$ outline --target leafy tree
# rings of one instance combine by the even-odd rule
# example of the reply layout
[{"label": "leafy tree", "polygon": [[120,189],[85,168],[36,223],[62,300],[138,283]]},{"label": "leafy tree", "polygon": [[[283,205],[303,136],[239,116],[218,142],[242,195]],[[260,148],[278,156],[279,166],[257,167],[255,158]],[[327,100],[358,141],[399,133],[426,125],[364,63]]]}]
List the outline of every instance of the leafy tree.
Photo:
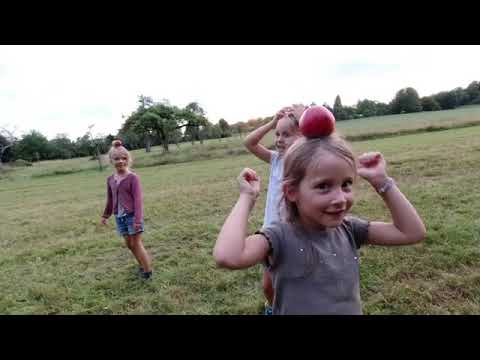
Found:
[{"label": "leafy tree", "polygon": [[66,134],[58,134],[54,139],[49,141],[50,146],[51,150],[51,154],[50,155],[51,159],[69,159],[75,156],[75,144],[68,138]]},{"label": "leafy tree", "polygon": [[394,114],[418,112],[422,110],[422,105],[421,107],[420,99],[416,90],[410,86],[406,88],[402,89],[397,92],[395,97],[390,104],[392,113]]},{"label": "leafy tree", "polygon": [[390,108],[388,104],[380,102],[376,102],[376,114],[377,116],[381,116],[390,114]]},{"label": "leafy tree", "polygon": [[342,120],[346,119],[346,114],[343,108],[340,96],[338,95],[337,95],[334,102],[333,113],[334,115],[336,120]]},{"label": "leafy tree", "polygon": [[356,110],[357,114],[362,114],[363,117],[369,117],[377,115],[377,106],[375,101],[371,101],[371,100],[366,99],[361,101],[359,100],[357,103]]},{"label": "leafy tree", "polygon": [[218,124],[221,132],[221,137],[223,138],[232,136],[231,135],[231,129],[229,124],[223,119],[223,118],[219,120]]},{"label": "leafy tree", "polygon": [[202,145],[203,143],[203,139],[200,132],[201,127],[206,125],[207,121],[204,109],[196,102],[190,102],[184,109],[188,112],[192,112],[193,116],[187,116],[188,125],[186,125],[190,130],[191,135],[192,133],[192,145],[194,140],[199,140]]},{"label": "leafy tree", "polygon": [[38,161],[50,158],[51,148],[48,139],[38,131],[32,130],[31,132],[23,136],[22,138],[18,143],[16,150],[18,157],[28,161]]},{"label": "leafy tree", "polygon": [[323,103],[323,106],[329,110],[329,111],[333,113],[334,112],[333,108],[330,107],[328,103],[324,102],[326,103]]},{"label": "leafy tree", "polygon": [[459,87],[458,87],[451,91],[455,94],[456,103],[456,107],[458,106],[462,106],[468,104],[470,99],[468,94],[463,88]]},{"label": "leafy tree", "polygon": [[469,98],[469,102],[470,104],[473,103],[474,100],[480,97],[480,82],[476,81],[473,81],[473,82],[469,84],[465,90],[465,91]]},{"label": "leafy tree", "polygon": [[456,94],[452,91],[444,91],[434,95],[434,98],[440,106],[442,110],[450,109],[454,109],[457,105],[457,99]]},{"label": "leafy tree", "polygon": [[15,145],[17,140],[13,132],[7,129],[6,127],[2,126],[0,129],[0,169],[2,166],[3,162],[11,161],[14,157],[14,153],[12,149],[13,149]]},{"label": "leafy tree", "polygon": [[441,110],[441,108],[437,101],[431,96],[421,97],[421,103],[423,111],[436,111]]}]

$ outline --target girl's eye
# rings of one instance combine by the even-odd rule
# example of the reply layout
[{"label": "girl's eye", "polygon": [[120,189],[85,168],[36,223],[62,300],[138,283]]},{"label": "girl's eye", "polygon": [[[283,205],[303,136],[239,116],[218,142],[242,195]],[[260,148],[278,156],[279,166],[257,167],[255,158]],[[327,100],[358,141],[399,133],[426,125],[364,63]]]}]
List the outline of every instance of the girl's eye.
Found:
[{"label": "girl's eye", "polygon": [[346,181],[342,184],[342,188],[349,190],[350,190],[353,184],[353,181],[352,180],[348,180]]},{"label": "girl's eye", "polygon": [[315,188],[323,192],[328,191],[330,186],[329,185],[328,183],[320,183],[316,185]]}]

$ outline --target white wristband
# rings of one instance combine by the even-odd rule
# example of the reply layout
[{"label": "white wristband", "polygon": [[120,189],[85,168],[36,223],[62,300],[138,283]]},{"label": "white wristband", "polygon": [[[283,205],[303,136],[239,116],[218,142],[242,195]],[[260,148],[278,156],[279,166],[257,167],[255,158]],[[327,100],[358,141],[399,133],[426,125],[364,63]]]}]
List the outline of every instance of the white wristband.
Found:
[{"label": "white wristband", "polygon": [[394,184],[395,186],[395,181],[390,177],[388,177],[385,181],[376,191],[381,195],[385,194]]}]

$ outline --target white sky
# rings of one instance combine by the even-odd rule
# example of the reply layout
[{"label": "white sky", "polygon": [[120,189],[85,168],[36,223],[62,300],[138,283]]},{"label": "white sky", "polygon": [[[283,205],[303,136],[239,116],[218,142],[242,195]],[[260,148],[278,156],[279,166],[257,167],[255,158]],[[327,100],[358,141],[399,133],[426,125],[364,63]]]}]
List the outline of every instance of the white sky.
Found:
[{"label": "white sky", "polygon": [[298,102],[322,104],[326,102],[332,106],[336,95],[340,94],[343,105],[354,105],[360,98],[389,102],[400,88],[411,86],[424,96],[460,86],[464,88],[472,81],[480,81],[480,46],[397,46],[343,46],[305,45],[282,46],[264,45],[246,46],[232,45],[186,46],[182,45],[128,46],[98,45],[92,46],[4,46],[0,47],[0,125],[14,130],[17,136],[35,129],[52,140],[58,133],[65,133],[73,140],[85,134],[89,125],[94,124],[93,134],[115,134],[122,125],[122,115],[129,115],[137,106],[137,95],[144,94],[158,101],[165,98],[175,105],[182,107],[195,100],[206,110],[209,121],[216,124],[221,117],[230,123],[271,115],[283,106]]}]

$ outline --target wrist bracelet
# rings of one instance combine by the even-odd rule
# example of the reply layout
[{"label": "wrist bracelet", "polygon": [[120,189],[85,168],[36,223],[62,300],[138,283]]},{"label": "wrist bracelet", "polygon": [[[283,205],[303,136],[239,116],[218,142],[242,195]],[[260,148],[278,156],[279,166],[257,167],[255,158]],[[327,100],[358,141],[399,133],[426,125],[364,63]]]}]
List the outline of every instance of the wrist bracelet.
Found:
[{"label": "wrist bracelet", "polygon": [[382,185],[377,189],[376,190],[379,194],[383,195],[384,194],[394,185],[395,185],[395,181],[390,177],[388,177]]}]

